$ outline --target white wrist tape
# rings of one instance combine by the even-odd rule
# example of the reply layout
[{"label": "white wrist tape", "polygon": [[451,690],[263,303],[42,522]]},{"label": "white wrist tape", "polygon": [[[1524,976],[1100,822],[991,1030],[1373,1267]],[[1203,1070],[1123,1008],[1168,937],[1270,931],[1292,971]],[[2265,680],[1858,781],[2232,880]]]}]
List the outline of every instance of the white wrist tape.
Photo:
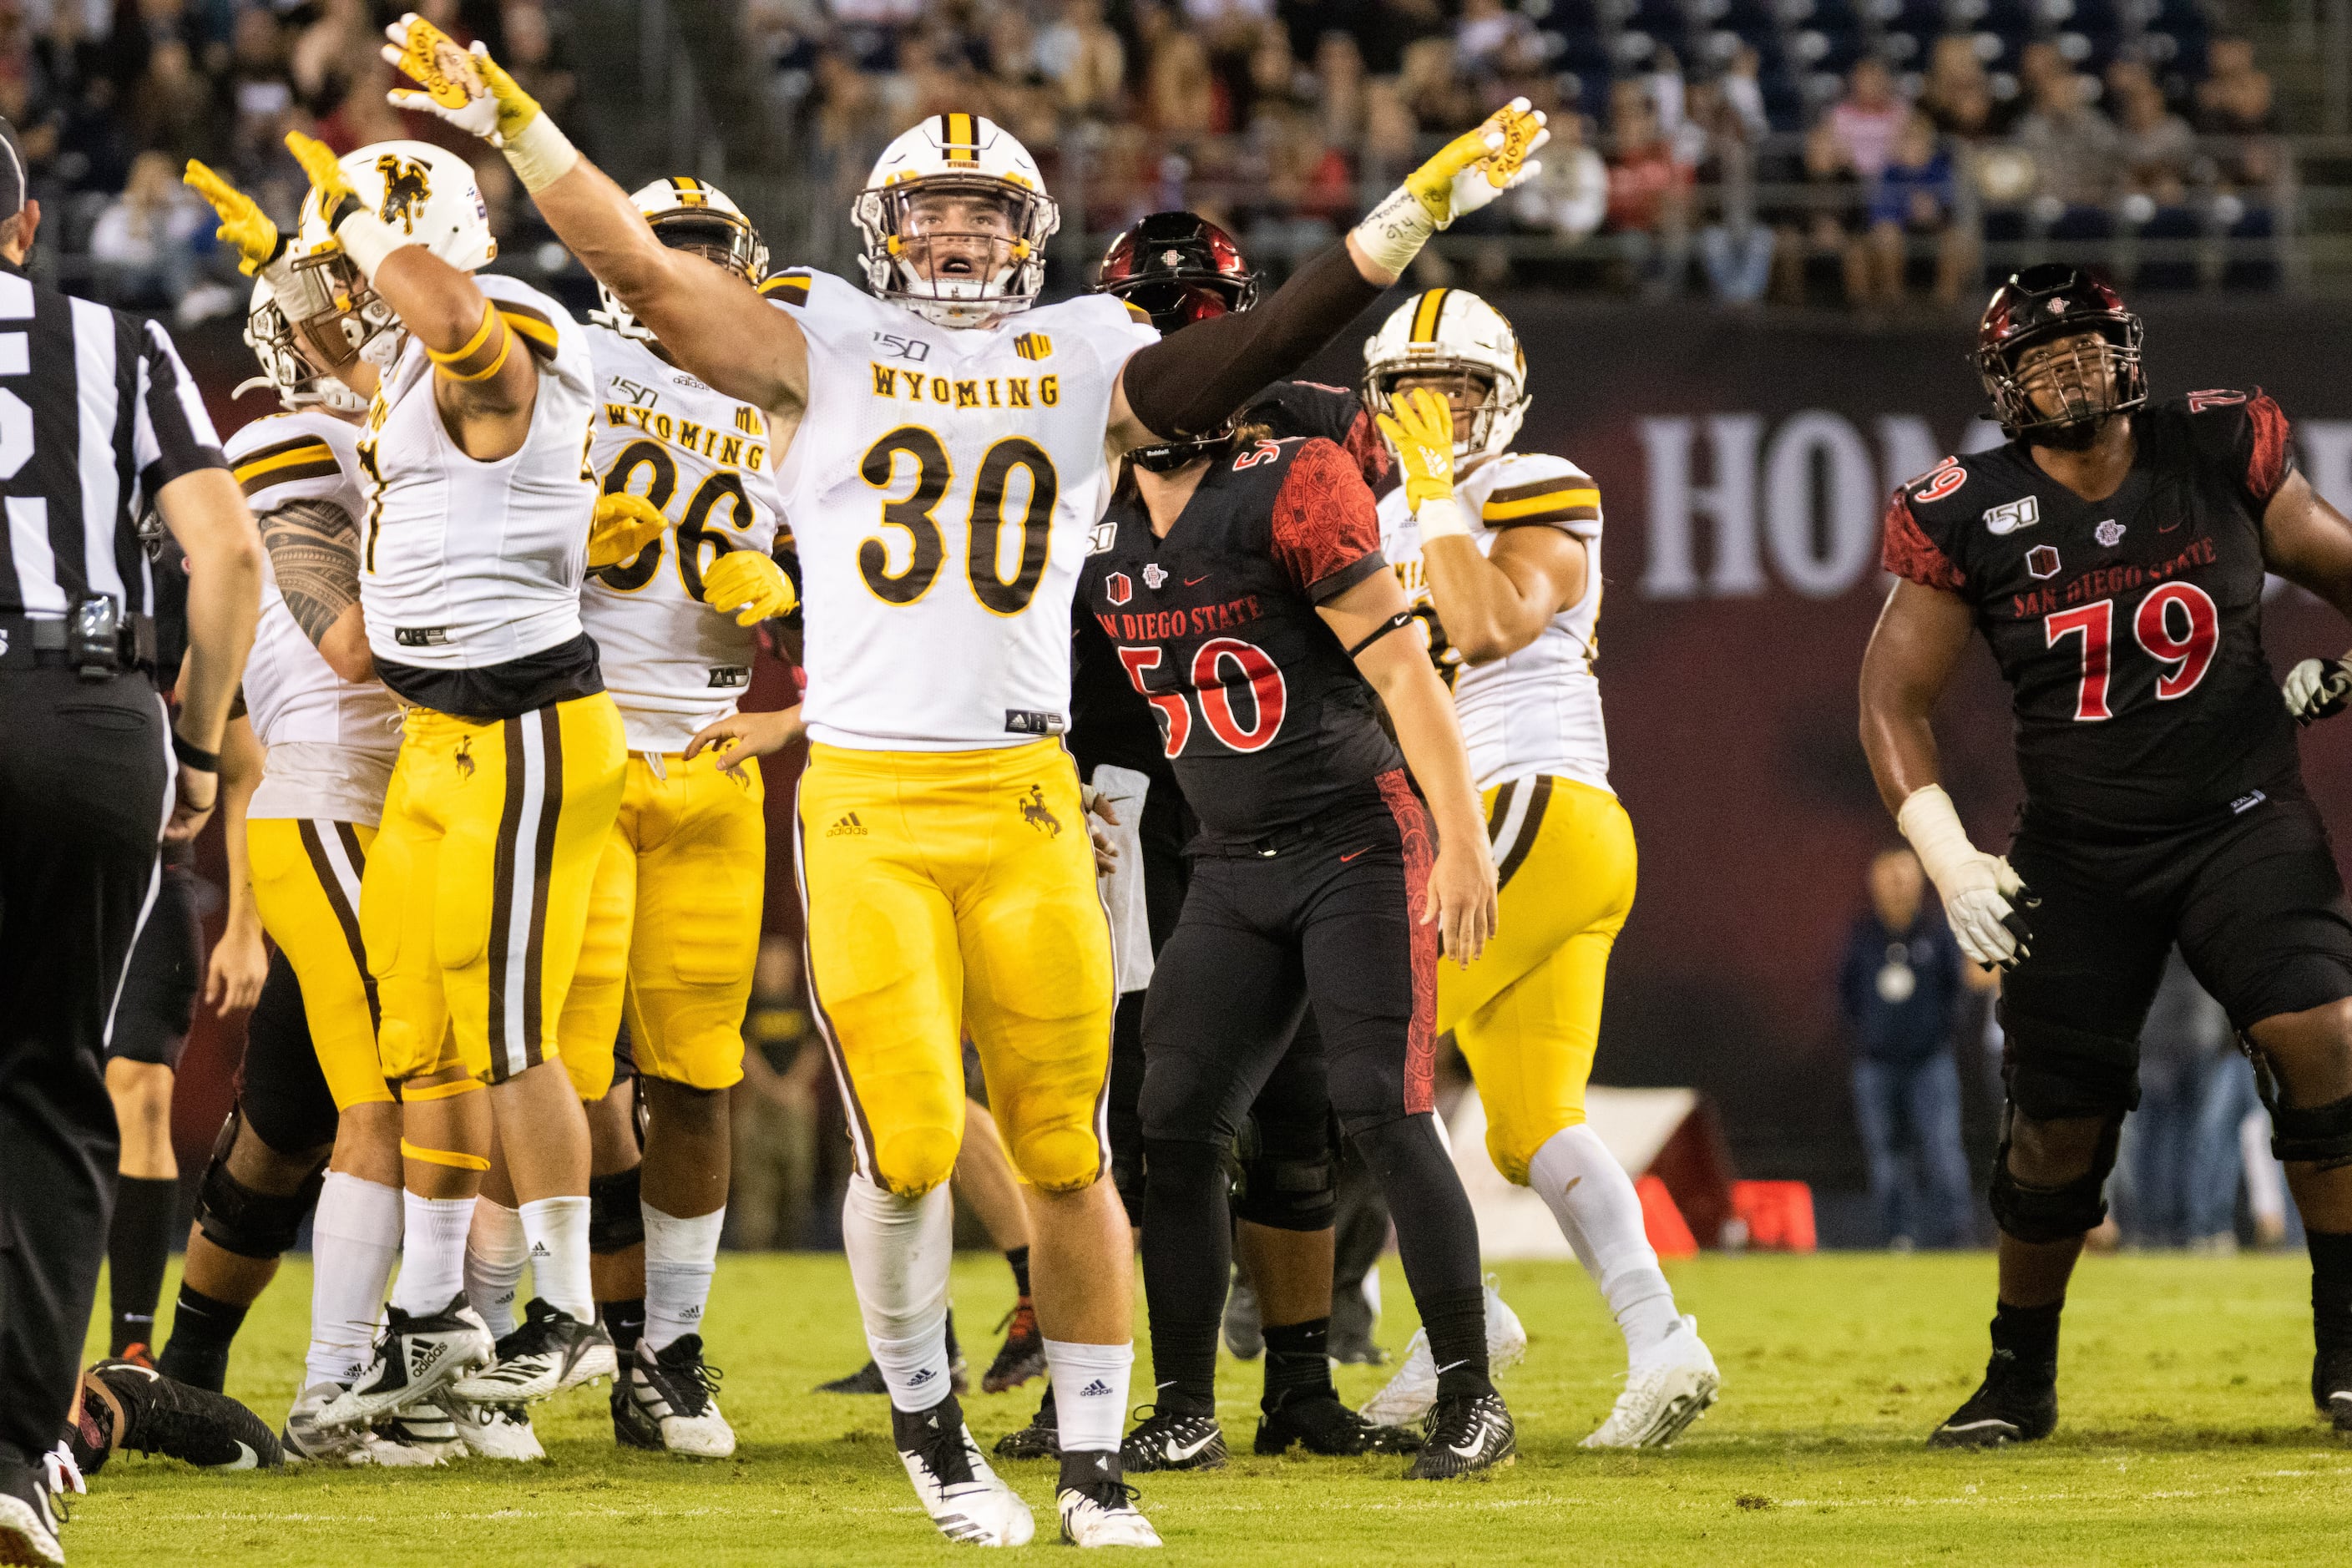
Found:
[{"label": "white wrist tape", "polygon": [[1927,785],[1910,794],[1897,812],[1897,827],[1911,845],[1930,879],[1942,890],[1953,885],[1952,879],[1977,859],[1980,853],[1970,840],[1948,794],[1937,784]]},{"label": "white wrist tape", "polygon": [[502,150],[526,192],[534,195],[569,172],[580,161],[580,153],[543,110],[532,118],[520,132],[504,142]]},{"label": "white wrist tape", "polygon": [[372,287],[378,268],[393,252],[416,242],[368,211],[361,210],[343,219],[334,229],[335,238]]},{"label": "white wrist tape", "polygon": [[1449,537],[1470,537],[1472,530],[1458,502],[1451,497],[1426,499],[1412,513],[1421,540],[1425,544],[1432,540]]},{"label": "white wrist tape", "polygon": [[1437,228],[1426,207],[1408,188],[1401,186],[1391,192],[1361,220],[1353,232],[1360,248],[1373,264],[1391,273],[1402,275]]}]

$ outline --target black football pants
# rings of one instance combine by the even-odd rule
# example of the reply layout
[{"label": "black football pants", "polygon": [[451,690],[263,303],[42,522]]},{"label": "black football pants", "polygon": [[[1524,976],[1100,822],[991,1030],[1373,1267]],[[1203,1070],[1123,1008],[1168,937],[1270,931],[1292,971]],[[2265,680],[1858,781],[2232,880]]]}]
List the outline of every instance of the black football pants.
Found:
[{"label": "black football pants", "polygon": [[158,842],[171,781],[163,708],[152,683],[135,673],[88,683],[68,669],[45,668],[0,671],[0,1466],[34,1464],[58,1443],[68,1419],[110,1225],[120,1142],[101,1062],[127,961],[158,884]]}]

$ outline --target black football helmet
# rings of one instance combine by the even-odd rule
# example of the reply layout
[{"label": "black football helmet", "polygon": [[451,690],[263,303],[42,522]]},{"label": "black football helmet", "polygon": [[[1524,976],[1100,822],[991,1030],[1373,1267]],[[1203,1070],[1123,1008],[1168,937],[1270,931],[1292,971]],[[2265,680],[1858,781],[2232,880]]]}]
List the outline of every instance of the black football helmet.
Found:
[{"label": "black football helmet", "polygon": [[[2005,434],[2055,447],[2087,447],[2105,419],[2143,407],[2148,397],[2141,357],[2143,325],[2113,288],[2074,265],[2048,262],[2013,273],[1994,293],[1980,321],[1978,347],[1973,358]],[[2018,371],[2024,352],[2038,343],[2086,332],[2096,332],[2107,344],[2109,393],[2103,402],[2085,395],[2083,384],[2097,378],[2085,375],[2058,388],[2063,405],[2058,414],[2046,414],[2035,405]]]},{"label": "black football helmet", "polygon": [[[1231,236],[1218,226],[1188,211],[1152,213],[1114,238],[1098,268],[1095,291],[1115,295],[1149,314],[1155,327],[1164,334],[1206,319],[1247,310],[1257,298],[1258,281]],[[1139,466],[1156,472],[1178,468],[1231,438],[1231,422],[1213,433],[1135,450],[1129,454]]]}]

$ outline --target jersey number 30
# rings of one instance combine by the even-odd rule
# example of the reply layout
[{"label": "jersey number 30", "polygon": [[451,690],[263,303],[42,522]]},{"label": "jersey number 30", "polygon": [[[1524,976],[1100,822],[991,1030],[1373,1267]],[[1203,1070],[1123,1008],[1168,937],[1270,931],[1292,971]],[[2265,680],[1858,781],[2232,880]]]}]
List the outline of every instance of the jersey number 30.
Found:
[{"label": "jersey number 30", "polygon": [[[2159,700],[2172,700],[2193,691],[2210,667],[2219,641],[2219,618],[2215,604],[2204,591],[2191,584],[2177,582],[2160,585],[2143,599],[2133,617],[2133,633],[2141,648],[2166,668],[2157,679],[2155,692]],[[2082,637],[2082,656],[2074,718],[2078,721],[2103,721],[2113,716],[2108,700],[2114,601],[2106,599],[2045,616],[2045,646],[2054,647],[2065,637]]]},{"label": "jersey number 30", "polygon": [[[1230,750],[1246,754],[1267,746],[1278,732],[1286,709],[1286,689],[1280,669],[1261,647],[1238,639],[1220,637],[1204,642],[1195,652],[1190,675],[1192,694],[1197,696],[1202,719],[1213,734]],[[1159,713],[1162,725],[1164,756],[1172,759],[1181,754],[1192,733],[1192,713],[1186,691],[1149,691],[1144,676],[1160,666],[1162,651],[1159,647],[1119,646],[1118,652],[1134,687]],[[1234,685],[1247,687],[1255,711],[1247,723],[1243,722],[1234,702]],[[1225,679],[1228,662],[1238,672],[1241,680],[1229,687]]]},{"label": "jersey number 30", "polygon": [[[1009,437],[988,448],[973,482],[965,552],[966,574],[977,601],[993,614],[1008,617],[1025,611],[1037,590],[1047,563],[1051,521],[1058,493],[1058,474],[1045,449],[1024,437]],[[904,570],[892,573],[888,548],[881,538],[868,537],[858,545],[857,563],[866,585],[880,599],[896,606],[913,604],[927,593],[940,574],[947,553],[942,531],[932,515],[951,486],[952,463],[936,434],[921,426],[906,425],[882,437],[861,459],[859,471],[866,483],[888,494],[898,481],[898,458],[903,455],[914,462],[914,483],[905,495],[885,499],[880,514],[884,524],[905,531],[911,550]],[[1026,470],[1029,496],[1018,524],[1020,539],[1018,560],[1010,580],[1000,574],[1008,484],[1015,469]]]}]

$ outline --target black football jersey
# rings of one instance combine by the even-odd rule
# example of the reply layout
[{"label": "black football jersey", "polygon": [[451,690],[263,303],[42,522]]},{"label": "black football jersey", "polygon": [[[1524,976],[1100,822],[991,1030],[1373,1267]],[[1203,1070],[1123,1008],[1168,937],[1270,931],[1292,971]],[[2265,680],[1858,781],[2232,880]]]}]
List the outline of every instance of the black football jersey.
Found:
[{"label": "black football jersey", "polygon": [[1379,718],[1379,701],[1315,606],[1388,567],[1380,548],[1374,503],[1354,458],[1326,438],[1260,440],[1218,458],[1164,540],[1155,536],[1140,497],[1123,489],[1099,523],[1076,599],[1157,718],[1162,750],[1210,845],[1245,843],[1292,827],[1336,805],[1378,799],[1377,776],[1403,763]]},{"label": "black football jersey", "polygon": [[2013,690],[2018,757],[2032,817],[2091,829],[2180,826],[2243,808],[2256,798],[2301,793],[2294,736],[2262,645],[2263,511],[2293,470],[2289,421],[2264,393],[2216,390],[2147,406],[2133,417],[2137,454],[2121,487],[2105,500],[2086,501],[2042,471],[2022,442],[1946,462],[1895,492],[1885,523],[1885,563],[1888,571],[1965,598]]},{"label": "black football jersey", "polygon": [[[1128,768],[1177,788],[1163,752],[1164,741],[1152,710],[1119,663],[1116,648],[1081,599],[1074,605],[1072,720],[1066,741],[1084,775],[1104,763]],[[1357,463],[1367,483],[1377,491],[1392,468],[1393,457],[1355,393],[1317,383],[1286,380],[1268,386],[1237,416],[1237,426],[1267,427],[1275,437],[1321,437],[1340,446]]]}]

